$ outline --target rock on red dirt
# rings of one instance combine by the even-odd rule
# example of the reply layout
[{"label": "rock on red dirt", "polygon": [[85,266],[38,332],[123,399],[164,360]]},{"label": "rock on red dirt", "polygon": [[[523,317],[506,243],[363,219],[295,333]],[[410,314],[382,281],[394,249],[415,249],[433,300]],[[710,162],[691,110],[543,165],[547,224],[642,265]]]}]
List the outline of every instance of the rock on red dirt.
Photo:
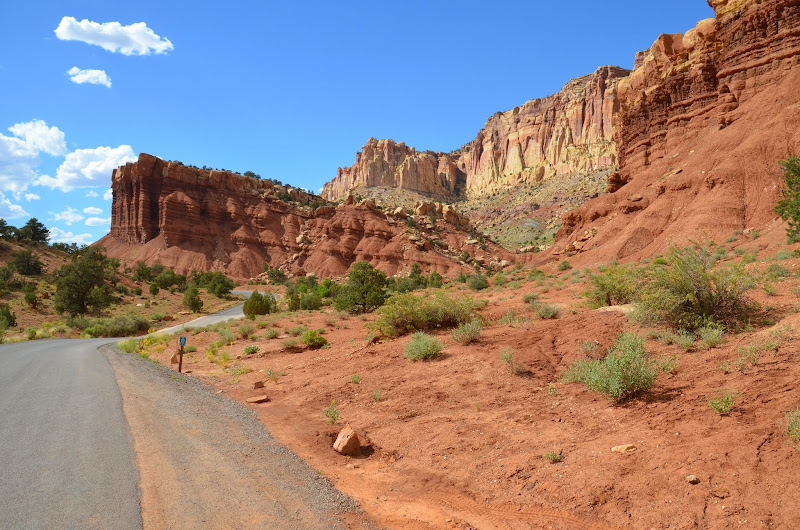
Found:
[{"label": "rock on red dirt", "polygon": [[333,445],[334,450],[341,454],[349,456],[357,456],[361,454],[361,445],[358,436],[348,423],[339,433]]}]

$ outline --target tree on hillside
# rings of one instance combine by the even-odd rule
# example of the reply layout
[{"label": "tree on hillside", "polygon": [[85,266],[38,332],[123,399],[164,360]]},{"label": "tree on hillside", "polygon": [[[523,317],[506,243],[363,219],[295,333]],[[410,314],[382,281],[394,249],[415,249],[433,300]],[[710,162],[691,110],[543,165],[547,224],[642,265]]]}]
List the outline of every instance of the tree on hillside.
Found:
[{"label": "tree on hillside", "polygon": [[274,296],[270,293],[266,293],[262,294],[257,291],[254,291],[243,306],[243,312],[245,316],[251,319],[258,315],[264,315],[277,311],[277,304]]},{"label": "tree on hillside", "polygon": [[49,239],[49,232],[45,226],[35,218],[30,218],[20,230],[19,233],[21,239],[32,242],[47,243]]},{"label": "tree on hillside", "polygon": [[29,250],[21,250],[11,255],[13,256],[12,265],[20,274],[28,276],[41,274],[43,267],[42,262]]},{"label": "tree on hillside", "polygon": [[194,283],[190,283],[184,292],[183,303],[184,307],[188,309],[193,312],[199,312],[203,306],[203,302],[199,295],[199,291],[197,287]]},{"label": "tree on hillside", "polygon": [[775,212],[783,219],[788,222],[787,237],[789,243],[800,241],[800,157],[796,156],[780,161],[780,165],[784,168],[784,179],[785,185],[781,192],[783,199],[779,200],[775,208]]},{"label": "tree on hillside", "polygon": [[386,298],[387,277],[383,272],[374,268],[367,261],[362,261],[353,265],[348,277],[348,281],[338,292],[335,299],[335,307],[339,310],[344,310],[356,313],[363,313],[372,311],[383,304]]},{"label": "tree on hillside", "polygon": [[54,299],[54,308],[60,313],[67,313],[71,315],[80,315],[85,314],[90,310],[97,310],[107,306],[112,302],[111,289],[106,283],[106,279],[113,276],[111,261],[103,253],[102,247],[88,247],[78,255],[73,257],[72,261],[62,266],[55,276],[56,293]]}]

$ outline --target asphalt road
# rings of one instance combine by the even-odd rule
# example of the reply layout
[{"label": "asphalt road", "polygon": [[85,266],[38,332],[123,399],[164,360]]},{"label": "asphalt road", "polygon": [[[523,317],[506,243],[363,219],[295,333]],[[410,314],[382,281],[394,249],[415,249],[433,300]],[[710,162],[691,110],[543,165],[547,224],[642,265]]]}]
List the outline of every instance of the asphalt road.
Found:
[{"label": "asphalt road", "polygon": [[[243,307],[243,302],[225,310],[207,316],[201,317],[185,323],[173,326],[156,331],[155,333],[176,333],[188,327],[203,327],[227,320],[243,318],[244,316],[242,309]],[[235,295],[239,295],[246,299],[253,291],[237,290],[231,292]]]},{"label": "asphalt road", "polygon": [[43,528],[91,528],[118,529],[141,528],[139,481],[132,440],[113,369],[96,348],[110,339],[76,340],[61,339],[0,345],[0,529]]}]

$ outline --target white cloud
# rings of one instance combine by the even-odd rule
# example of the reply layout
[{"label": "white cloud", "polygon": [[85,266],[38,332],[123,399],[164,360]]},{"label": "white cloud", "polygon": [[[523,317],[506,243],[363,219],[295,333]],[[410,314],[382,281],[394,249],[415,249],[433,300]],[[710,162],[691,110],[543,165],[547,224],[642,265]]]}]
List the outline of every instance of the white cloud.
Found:
[{"label": "white cloud", "polygon": [[113,198],[113,190],[110,188],[104,192],[103,197],[104,200],[112,200]]},{"label": "white cloud", "polygon": [[12,219],[29,216],[29,215],[21,206],[14,204],[0,191],[0,217],[7,219]]},{"label": "white cloud", "polygon": [[76,222],[83,220],[84,218],[77,210],[71,207],[67,207],[67,209],[62,212],[54,214],[54,219],[57,221],[64,221],[67,225],[71,225]]},{"label": "white cloud", "polygon": [[99,46],[110,52],[119,52],[125,55],[147,55],[151,53],[160,54],[171,51],[174,47],[170,41],[157,35],[143,22],[135,23],[124,27],[118,22],[99,23],[84,19],[79,22],[73,17],[64,16],[54,32],[60,40],[73,40]]},{"label": "white cloud", "polygon": [[26,193],[25,195],[24,193],[25,200],[29,202],[33,200],[40,200],[40,196],[34,193]]},{"label": "white cloud", "polygon": [[94,149],[78,149],[67,154],[64,161],[57,170],[56,177],[42,176],[35,180],[34,184],[62,190],[66,192],[79,187],[94,187],[110,181],[112,171],[117,167],[137,160],[130,145],[122,145],[116,148],[106,147],[98,147]]},{"label": "white cloud", "polygon": [[73,67],[67,72],[72,82],[78,84],[92,84],[103,85],[109,88],[111,87],[111,80],[104,70],[90,69],[86,70],[80,69],[77,67]]},{"label": "white cloud", "polygon": [[91,215],[98,215],[102,213],[102,209],[95,207],[88,207],[83,210],[84,213]]},{"label": "white cloud", "polygon": [[19,123],[7,129],[15,136],[21,139],[29,150],[36,152],[42,151],[54,156],[66,154],[66,146],[64,133],[54,126],[49,128],[43,120],[33,120],[29,122]]},{"label": "white cloud", "polygon": [[60,155],[66,152],[66,146],[63,133],[56,127],[48,127],[44,121],[38,120],[33,120],[29,122],[19,123],[7,128],[12,132],[13,136],[0,135],[0,190],[19,193],[25,190],[32,181],[38,177],[34,168],[39,165],[39,154],[43,152],[53,155]]},{"label": "white cloud", "polygon": [[100,226],[110,224],[111,218],[88,217],[85,223],[88,226]]},{"label": "white cloud", "polygon": [[92,190],[90,190],[90,191],[86,193],[86,197],[89,198],[95,198],[99,196],[98,193]]},{"label": "white cloud", "polygon": [[70,243],[74,242],[80,245],[88,244],[91,243],[92,235],[87,233],[81,234],[74,234],[71,232],[66,232],[56,227],[52,227],[49,231],[51,243]]}]

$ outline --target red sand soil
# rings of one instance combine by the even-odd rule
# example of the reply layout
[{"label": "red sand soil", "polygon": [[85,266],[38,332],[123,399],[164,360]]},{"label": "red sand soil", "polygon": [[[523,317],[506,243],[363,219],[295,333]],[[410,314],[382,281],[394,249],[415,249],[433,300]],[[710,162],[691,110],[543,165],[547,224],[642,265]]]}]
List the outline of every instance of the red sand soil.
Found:
[{"label": "red sand soil", "polygon": [[[684,350],[648,337],[647,348],[657,359],[676,358],[674,372],[660,374],[652,391],[618,405],[578,384],[562,383],[562,372],[588,349],[586,342],[599,345],[590,355],[600,357],[624,328],[648,334],[628,319],[624,308],[589,310],[580,295],[587,285],[584,272],[543,269],[554,276],[538,286],[532,280],[474,294],[456,283],[453,292],[489,299],[481,313],[488,321],[477,344],[459,346],[445,330],[435,335],[447,345],[438,359],[413,363],[402,355],[409,336],[369,345],[365,319],[326,311],[267,316],[260,325],[258,340],[236,340],[228,349],[232,362],[254,370],[235,379],[205,357],[205,347],[219,335],[207,331],[187,338],[200,349],[184,359],[184,367],[239,401],[266,392],[271,401],[253,406],[275,437],[327,476],[383,526],[410,528],[800,528],[799,453],[785,433],[784,412],[800,406],[796,382],[800,374],[798,293],[800,258],[777,261],[793,274],[776,285],[774,296],[759,289],[750,294],[766,308],[754,321],[754,331],[726,335],[720,348]],[[285,352],[281,344],[296,325],[325,329],[330,349]],[[345,423],[352,425],[366,446],[360,459],[341,456],[330,447]],[[725,386],[741,395],[730,415],[721,417],[706,404],[706,396]],[[521,296],[532,291],[563,310],[556,320],[539,320]],[[756,365],[738,362],[737,348],[758,341],[772,341],[777,348],[763,352]],[[499,353],[504,345],[513,349],[515,362],[529,372],[515,375],[501,360]],[[340,414],[337,424],[328,424],[322,411],[334,400]],[[282,328],[282,336],[271,340],[262,338],[265,326]],[[734,245],[756,248],[767,243],[741,237]],[[548,451],[563,452],[563,462],[551,463],[542,456]],[[513,326],[497,322],[511,310],[520,318]],[[612,446],[632,443],[636,450],[623,454],[610,451]],[[167,364],[174,347],[150,356]],[[260,347],[258,354],[245,357],[242,350],[252,343]],[[762,270],[769,263],[748,264],[750,271]],[[775,254],[776,246],[759,253],[762,258]],[[267,375],[267,369],[281,374],[274,383]],[[690,473],[700,479],[698,485],[687,482]],[[265,389],[253,389],[254,382],[265,381]],[[353,374],[362,376],[359,385],[350,381]],[[524,271],[506,276],[524,279]],[[372,396],[380,388],[381,400]]]}]

